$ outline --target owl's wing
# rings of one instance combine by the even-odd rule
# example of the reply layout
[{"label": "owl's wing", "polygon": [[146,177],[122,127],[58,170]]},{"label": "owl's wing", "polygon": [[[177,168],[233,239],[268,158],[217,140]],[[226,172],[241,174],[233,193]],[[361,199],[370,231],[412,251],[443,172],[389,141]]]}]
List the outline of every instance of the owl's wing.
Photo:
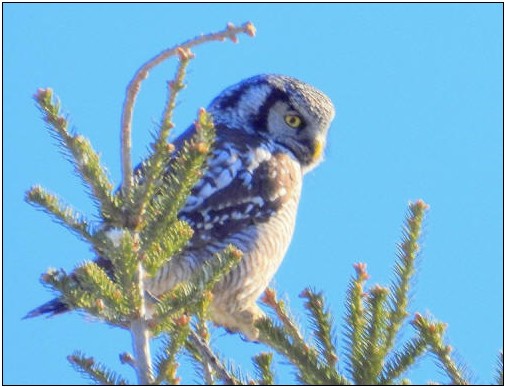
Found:
[{"label": "owl's wing", "polygon": [[[224,242],[254,224],[265,222],[273,215],[292,194],[291,188],[296,175],[293,170],[293,161],[285,153],[272,153],[254,137],[237,130],[217,126],[217,136],[203,176],[192,189],[185,205],[179,213],[179,218],[189,223],[195,233],[185,250],[202,249],[209,243]],[[172,143],[179,150],[185,142],[191,138],[195,131],[193,124]],[[143,180],[143,169],[140,164],[135,170],[137,179]]]},{"label": "owl's wing", "polygon": [[179,214],[180,219],[187,221],[195,232],[188,249],[201,248],[208,243],[219,241],[225,241],[247,229],[252,225],[265,222],[280,209],[284,202],[290,198],[295,173],[289,169],[293,168],[292,161],[284,154],[272,154],[265,148],[248,146],[249,142],[237,135],[231,141],[228,135],[226,141],[217,138],[214,150],[210,156],[205,174],[192,190],[186,204]]}]

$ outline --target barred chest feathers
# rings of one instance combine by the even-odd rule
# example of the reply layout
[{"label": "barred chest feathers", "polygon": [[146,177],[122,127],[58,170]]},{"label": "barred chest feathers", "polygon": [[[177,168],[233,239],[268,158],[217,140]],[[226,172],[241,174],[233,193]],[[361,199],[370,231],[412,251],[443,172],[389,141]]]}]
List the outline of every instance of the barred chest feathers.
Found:
[{"label": "barred chest feathers", "polygon": [[[215,303],[219,304],[220,297],[230,310],[230,294],[232,294],[238,310],[252,305],[267,286],[277,270],[284,256],[292,238],[297,210],[301,192],[302,174],[299,163],[290,155],[284,152],[272,151],[265,146],[255,148],[250,148],[245,152],[236,152],[237,162],[243,165],[236,180],[246,188],[247,195],[240,188],[236,190],[233,198],[235,210],[231,211],[231,217],[243,223],[242,231],[232,233],[226,241],[239,247],[244,253],[244,257],[234,272],[230,273],[218,286],[215,293]],[[218,217],[218,228],[227,224]]]},{"label": "barred chest feathers", "polygon": [[296,214],[301,191],[302,172],[299,164],[291,154],[273,149],[267,144],[259,144],[255,146],[242,142],[237,137],[236,141],[226,141],[226,144],[217,144],[216,149],[209,160],[207,172],[194,188],[180,217],[191,225],[195,233],[190,243],[181,254],[164,267],[159,275],[148,283],[148,290],[156,294],[162,294],[179,282],[188,278],[195,269],[205,260],[231,243],[243,251],[244,257],[238,266],[218,284],[215,290],[214,304],[225,303],[229,313],[253,303],[269,283],[280,264],[290,243],[294,228]]}]

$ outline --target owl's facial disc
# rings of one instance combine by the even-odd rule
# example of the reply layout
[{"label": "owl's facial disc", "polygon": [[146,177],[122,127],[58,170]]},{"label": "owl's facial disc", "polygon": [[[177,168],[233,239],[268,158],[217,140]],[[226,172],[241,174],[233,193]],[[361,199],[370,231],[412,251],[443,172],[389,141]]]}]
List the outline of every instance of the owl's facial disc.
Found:
[{"label": "owl's facial disc", "polygon": [[322,159],[326,141],[325,141],[329,123],[324,118],[307,111],[291,102],[287,101],[279,101],[272,106],[269,112],[267,123],[268,131],[268,135],[277,143],[291,151],[299,161],[303,168],[304,172],[309,170],[316,166]]}]

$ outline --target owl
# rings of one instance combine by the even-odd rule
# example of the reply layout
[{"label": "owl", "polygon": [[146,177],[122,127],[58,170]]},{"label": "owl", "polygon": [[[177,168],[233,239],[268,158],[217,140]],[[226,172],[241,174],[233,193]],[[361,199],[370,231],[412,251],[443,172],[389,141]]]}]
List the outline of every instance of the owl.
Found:
[{"label": "owl", "polygon": [[[257,75],[226,89],[212,101],[207,110],[212,116],[216,132],[213,149],[208,159],[206,172],[195,186],[178,216],[193,228],[194,234],[187,246],[160,269],[157,276],[145,280],[145,290],[155,298],[161,296],[180,282],[188,279],[207,260],[231,243],[244,253],[239,263],[215,286],[209,312],[212,322],[233,331],[239,331],[252,341],[258,337],[254,322],[263,315],[256,302],[278,269],[285,255],[293,235],[302,187],[303,176],[321,162],[330,124],[335,114],[332,102],[325,94],[310,85],[291,77],[279,75]],[[62,312],[62,302],[58,307],[53,301],[33,311],[33,315]],[[179,146],[194,133],[195,127],[191,127],[174,142]]]}]

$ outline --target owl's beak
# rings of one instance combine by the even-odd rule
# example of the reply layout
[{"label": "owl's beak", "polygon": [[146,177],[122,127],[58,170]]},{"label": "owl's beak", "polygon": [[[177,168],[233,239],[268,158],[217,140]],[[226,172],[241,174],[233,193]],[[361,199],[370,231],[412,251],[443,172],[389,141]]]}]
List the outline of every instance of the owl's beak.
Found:
[{"label": "owl's beak", "polygon": [[304,174],[308,172],[314,168],[322,161],[325,145],[325,141],[320,138],[315,138],[311,143],[311,145],[306,148],[306,154],[305,152],[306,159],[304,163],[303,170],[302,168]]},{"label": "owl's beak", "polygon": [[324,141],[320,140],[321,139],[316,139],[314,142],[314,144],[312,156],[312,160],[315,161],[319,160],[322,156],[324,149]]}]

